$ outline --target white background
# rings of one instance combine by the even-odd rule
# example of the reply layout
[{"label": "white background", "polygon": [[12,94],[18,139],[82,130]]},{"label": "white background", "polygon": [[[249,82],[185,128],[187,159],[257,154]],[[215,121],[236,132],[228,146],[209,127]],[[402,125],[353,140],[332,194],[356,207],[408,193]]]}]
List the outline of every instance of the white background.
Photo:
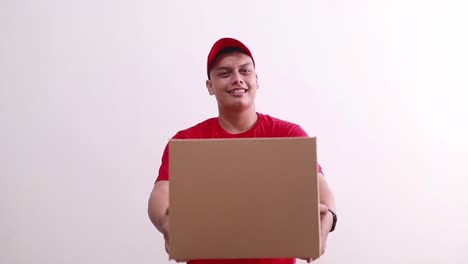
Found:
[{"label": "white background", "polygon": [[312,136],[318,136],[319,161],[336,196],[339,218],[337,230],[330,235],[327,253],[318,263],[466,263],[468,256],[468,196],[466,192],[468,156],[468,97],[467,8],[463,1],[338,1],[121,1],[99,0],[65,1],[0,0],[0,7],[0,263],[116,263],[168,263],[162,237],[150,223],[146,213],[147,200],[159,167],[162,151],[168,139],[178,131],[217,114],[216,102],[205,90],[207,53],[215,40],[225,36],[238,38],[250,47],[256,60],[260,86],[257,103],[257,111],[300,124]]}]

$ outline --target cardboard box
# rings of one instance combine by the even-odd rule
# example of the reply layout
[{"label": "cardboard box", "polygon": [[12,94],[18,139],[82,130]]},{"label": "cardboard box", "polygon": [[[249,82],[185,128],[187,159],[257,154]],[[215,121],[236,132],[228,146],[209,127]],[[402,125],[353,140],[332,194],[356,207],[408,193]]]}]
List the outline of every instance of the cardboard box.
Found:
[{"label": "cardboard box", "polygon": [[219,139],[173,140],[169,141],[170,201],[169,234],[170,258],[181,261],[197,259],[222,259],[312,257],[317,259],[320,255],[319,216],[319,203],[315,138],[251,138],[247,139]]}]

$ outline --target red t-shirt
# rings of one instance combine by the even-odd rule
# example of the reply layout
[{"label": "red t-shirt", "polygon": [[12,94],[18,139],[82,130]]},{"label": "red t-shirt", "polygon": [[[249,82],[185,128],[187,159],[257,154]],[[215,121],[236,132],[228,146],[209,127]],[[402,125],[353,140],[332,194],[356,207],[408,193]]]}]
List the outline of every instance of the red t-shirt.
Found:
[{"label": "red t-shirt", "polygon": [[[172,139],[190,139],[213,138],[253,138],[288,137],[308,137],[307,133],[298,125],[259,113],[257,113],[258,119],[252,128],[242,133],[236,134],[232,134],[224,130],[219,123],[217,118],[210,118],[190,128],[178,132]],[[163,153],[161,167],[160,165],[159,174],[156,181],[163,180],[169,180],[168,166],[169,162],[168,145],[166,145]],[[318,172],[323,173],[320,165],[317,165]]]},{"label": "red t-shirt", "polygon": [[[252,138],[289,137],[308,137],[307,133],[298,125],[259,113],[257,113],[258,119],[252,128],[242,133],[236,134],[232,134],[224,130],[219,123],[217,118],[210,118],[190,128],[178,132],[173,138],[176,139],[190,139],[213,138]],[[198,260],[192,260],[187,263],[189,264],[295,264],[295,258],[290,258],[288,259],[243,259]],[[165,180],[169,180],[168,167],[169,162],[168,145],[166,146],[163,153],[161,167],[160,165],[159,174],[156,181]],[[317,167],[318,172],[322,173],[322,168],[318,164]]]}]

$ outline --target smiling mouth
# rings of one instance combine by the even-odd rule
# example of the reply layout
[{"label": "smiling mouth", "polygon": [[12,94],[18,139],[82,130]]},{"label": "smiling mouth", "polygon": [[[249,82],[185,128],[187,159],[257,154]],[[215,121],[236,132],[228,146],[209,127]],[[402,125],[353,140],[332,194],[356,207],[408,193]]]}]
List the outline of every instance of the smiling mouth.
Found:
[{"label": "smiling mouth", "polygon": [[247,91],[247,89],[239,88],[235,88],[237,89],[233,89],[227,92],[231,94],[232,93],[246,93]]}]

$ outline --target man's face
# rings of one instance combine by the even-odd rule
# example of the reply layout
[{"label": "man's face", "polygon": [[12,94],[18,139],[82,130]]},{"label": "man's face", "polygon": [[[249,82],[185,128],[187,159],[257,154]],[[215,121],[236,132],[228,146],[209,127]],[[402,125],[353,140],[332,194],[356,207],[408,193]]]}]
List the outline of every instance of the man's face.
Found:
[{"label": "man's face", "polygon": [[205,81],[210,95],[215,95],[220,109],[236,111],[244,110],[253,107],[256,94],[258,87],[257,77],[252,59],[247,54],[237,52],[220,55],[217,59],[210,72],[210,80]]}]

